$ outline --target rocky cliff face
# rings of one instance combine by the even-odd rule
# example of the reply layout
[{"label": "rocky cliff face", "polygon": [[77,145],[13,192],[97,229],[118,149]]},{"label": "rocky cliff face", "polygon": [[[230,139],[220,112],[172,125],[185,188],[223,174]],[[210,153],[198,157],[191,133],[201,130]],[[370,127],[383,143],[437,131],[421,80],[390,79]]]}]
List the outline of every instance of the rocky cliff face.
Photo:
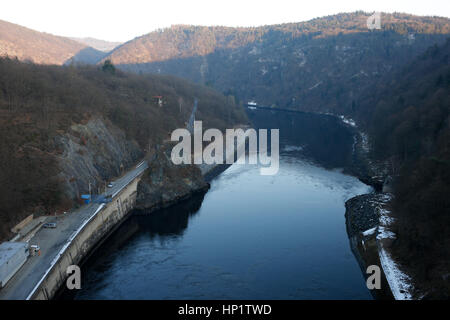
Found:
[{"label": "rocky cliff face", "polygon": [[97,191],[98,187],[104,187],[104,183],[108,181],[112,178],[118,176],[125,170],[142,158],[143,154],[136,142],[127,139],[123,132],[104,120],[97,118],[91,120],[84,124],[80,124],[72,125],[67,133],[56,138],[56,144],[61,153],[58,160],[61,171],[59,175],[65,183],[65,191],[72,198],[76,198],[78,194],[85,193],[89,191],[88,187],[90,182],[93,192]]},{"label": "rocky cliff face", "polygon": [[138,185],[137,192],[136,209],[147,213],[157,209],[166,207],[179,201],[185,199],[196,192],[205,191],[209,188],[209,184],[205,181],[199,168],[195,165],[177,165],[173,164],[170,158],[170,144],[162,145],[158,145],[148,156],[149,167],[144,175]]}]

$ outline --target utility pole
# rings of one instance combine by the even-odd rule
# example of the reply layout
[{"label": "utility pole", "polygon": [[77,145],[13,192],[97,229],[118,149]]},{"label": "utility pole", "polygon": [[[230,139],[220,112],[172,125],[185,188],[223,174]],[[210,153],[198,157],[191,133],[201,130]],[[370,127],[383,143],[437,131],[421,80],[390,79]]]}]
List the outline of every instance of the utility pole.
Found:
[{"label": "utility pole", "polygon": [[90,201],[92,201],[91,190],[91,182],[89,182],[89,193]]},{"label": "utility pole", "polygon": [[181,114],[182,110],[182,104],[183,100],[182,97],[179,97],[178,101],[179,103],[179,111]]}]

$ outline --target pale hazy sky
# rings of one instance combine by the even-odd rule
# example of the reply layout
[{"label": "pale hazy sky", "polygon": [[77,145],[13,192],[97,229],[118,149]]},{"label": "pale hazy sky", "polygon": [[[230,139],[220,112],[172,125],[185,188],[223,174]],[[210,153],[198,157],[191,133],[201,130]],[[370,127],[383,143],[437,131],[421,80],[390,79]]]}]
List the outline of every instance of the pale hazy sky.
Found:
[{"label": "pale hazy sky", "polygon": [[419,15],[434,15],[450,17],[450,0],[374,0],[370,1],[354,0],[311,0],[307,1],[293,0],[159,0],[146,1],[142,0],[128,0],[124,1],[108,0],[13,0],[0,3],[0,19],[19,24],[36,30],[63,36],[90,37],[113,41],[126,41],[160,28],[167,27],[173,24],[215,25],[232,26],[256,26],[260,25],[303,21],[326,15],[359,10],[370,12],[376,11],[391,12],[397,11]]}]

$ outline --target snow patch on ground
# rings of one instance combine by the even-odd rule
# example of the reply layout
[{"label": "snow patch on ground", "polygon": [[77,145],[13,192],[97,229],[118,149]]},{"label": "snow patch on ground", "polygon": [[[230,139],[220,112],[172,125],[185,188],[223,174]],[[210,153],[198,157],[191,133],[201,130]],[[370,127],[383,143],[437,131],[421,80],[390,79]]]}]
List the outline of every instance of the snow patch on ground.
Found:
[{"label": "snow patch on ground", "polygon": [[384,227],[383,226],[379,226],[378,231],[377,238],[378,240],[385,239],[395,239],[396,237],[395,233],[394,233],[390,231]]},{"label": "snow patch on ground", "polygon": [[379,256],[382,268],[383,268],[385,275],[395,299],[398,300],[411,300],[413,287],[411,282],[411,278],[401,270],[388,251],[384,244],[383,240],[388,239],[395,239],[396,237],[395,233],[390,230],[390,226],[395,220],[391,215],[391,211],[383,207],[385,205],[393,198],[390,194],[385,194],[380,197],[380,205],[378,208],[380,225],[379,223],[377,234],[377,240],[379,247]]},{"label": "snow patch on ground", "polygon": [[346,118],[344,115],[340,115],[339,117],[342,121],[344,123],[353,127],[357,127],[356,123],[353,119],[349,118]]},{"label": "snow patch on ground", "polygon": [[379,208],[379,213],[380,217],[379,218],[380,222],[380,226],[388,227],[394,222],[394,218],[393,218],[387,214],[389,214],[389,211],[381,208],[380,210]]},{"label": "snow patch on ground", "polygon": [[392,292],[396,300],[411,300],[412,298],[411,292],[413,288],[411,284],[411,280],[409,276],[402,272],[391,256],[385,249],[381,247],[379,251],[379,255],[382,266]]},{"label": "snow patch on ground", "polygon": [[374,234],[377,228],[378,227],[374,227],[372,228],[367,230],[363,232],[362,233],[363,236],[368,236]]},{"label": "snow patch on ground", "polygon": [[370,151],[369,143],[369,139],[367,134],[362,132],[360,133],[361,137],[361,142],[362,140],[361,146],[364,152],[367,153]]}]

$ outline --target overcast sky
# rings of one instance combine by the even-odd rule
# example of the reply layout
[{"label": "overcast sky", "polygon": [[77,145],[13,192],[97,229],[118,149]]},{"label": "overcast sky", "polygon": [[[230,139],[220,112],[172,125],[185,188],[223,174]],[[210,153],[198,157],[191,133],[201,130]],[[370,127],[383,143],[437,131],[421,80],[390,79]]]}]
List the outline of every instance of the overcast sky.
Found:
[{"label": "overcast sky", "polygon": [[159,0],[127,0],[123,1],[107,0],[12,0],[3,2],[0,6],[0,19],[19,24],[36,30],[64,36],[91,37],[112,41],[126,41],[160,28],[167,27],[173,24],[215,25],[234,26],[256,26],[260,25],[303,21],[322,16],[351,11],[362,10],[369,12],[377,11],[390,12],[403,12],[421,15],[434,15],[450,17],[450,0],[424,0],[420,1],[402,0],[375,0],[369,1],[355,0],[311,0],[307,1],[295,0]]}]

